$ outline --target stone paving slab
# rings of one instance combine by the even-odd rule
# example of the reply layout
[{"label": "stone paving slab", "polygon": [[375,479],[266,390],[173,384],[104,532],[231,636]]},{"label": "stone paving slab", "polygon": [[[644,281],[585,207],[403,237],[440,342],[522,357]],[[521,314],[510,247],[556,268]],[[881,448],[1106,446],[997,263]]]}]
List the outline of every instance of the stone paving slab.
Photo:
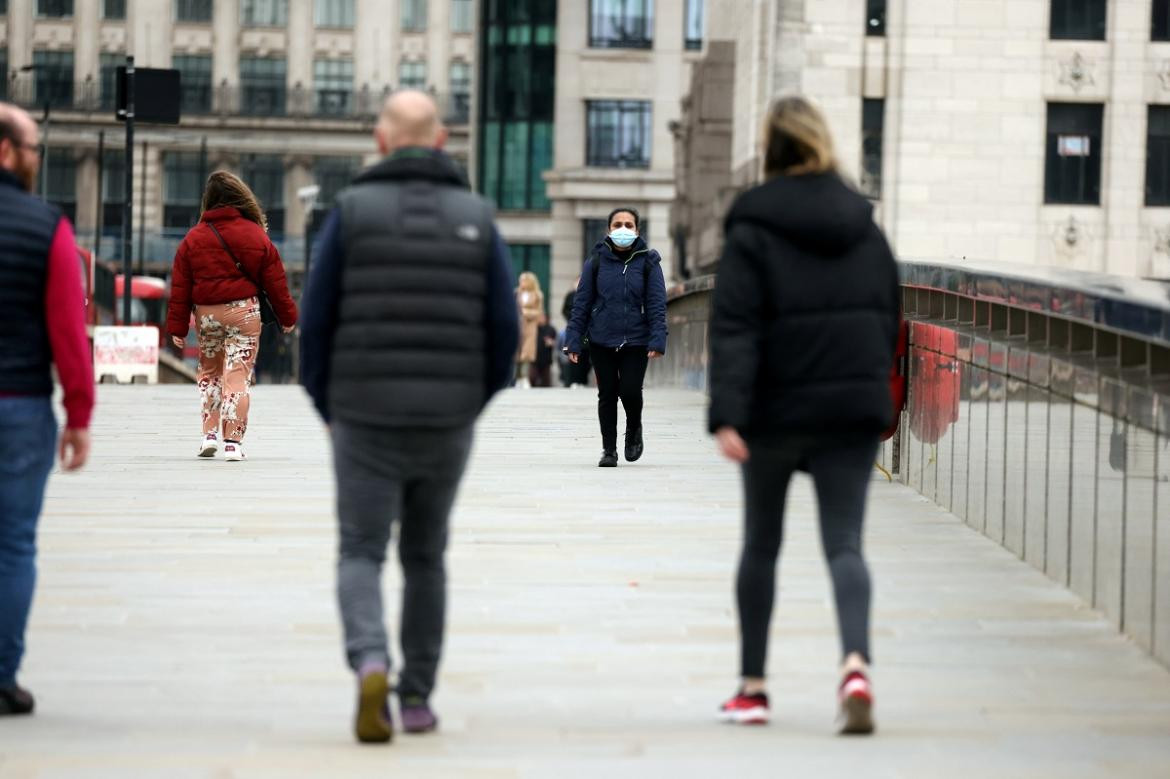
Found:
[{"label": "stone paving slab", "polygon": [[[910,490],[875,476],[867,540],[876,585],[874,618],[879,735],[869,740],[833,736],[836,636],[827,577],[816,537],[812,490],[803,478],[793,486],[770,664],[774,722],[766,728],[737,729],[713,723],[714,708],[734,688],[737,650],[731,583],[739,539],[739,488],[736,470],[718,458],[703,431],[703,397],[689,392],[654,390],[647,392],[647,455],[637,464],[598,470],[594,395],[584,390],[512,390],[500,397],[480,424],[475,452],[458,504],[451,553],[450,632],[436,705],[443,720],[440,734],[399,739],[389,748],[356,746],[349,735],[353,684],[344,666],[332,588],[335,541],[328,451],[322,429],[296,387],[257,387],[246,464],[196,460],[197,408],[191,387],[101,387],[92,466],[80,475],[53,475],[41,531],[40,579],[23,679],[38,695],[39,713],[31,719],[0,721],[0,778],[13,777],[550,777],[864,776],[869,777],[1163,777],[1170,762],[1170,675],[1073,595]],[[398,573],[391,567],[386,583],[395,604]]]}]

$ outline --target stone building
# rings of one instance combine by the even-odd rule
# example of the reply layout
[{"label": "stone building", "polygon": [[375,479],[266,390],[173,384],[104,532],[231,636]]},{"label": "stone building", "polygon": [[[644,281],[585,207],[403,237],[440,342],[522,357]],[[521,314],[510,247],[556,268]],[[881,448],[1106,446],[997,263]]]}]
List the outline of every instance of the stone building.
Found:
[{"label": "stone building", "polygon": [[[692,150],[680,168],[696,169],[695,149],[721,142],[731,165],[708,176],[702,188],[735,191],[758,179],[758,137],[765,108],[774,96],[797,91],[818,100],[832,123],[844,172],[877,203],[877,216],[901,257],[931,259],[974,258],[1102,271],[1134,276],[1170,277],[1170,2],[1155,0],[710,0],[707,38],[734,46],[731,140],[697,142],[703,105],[692,99],[680,123],[680,147]],[[706,240],[712,218],[696,222],[687,211],[676,209],[674,220],[688,246],[698,243],[706,268],[717,255]],[[710,43],[707,57],[728,58]],[[680,177],[694,187],[694,172]],[[716,67],[711,78],[726,80]]]}]

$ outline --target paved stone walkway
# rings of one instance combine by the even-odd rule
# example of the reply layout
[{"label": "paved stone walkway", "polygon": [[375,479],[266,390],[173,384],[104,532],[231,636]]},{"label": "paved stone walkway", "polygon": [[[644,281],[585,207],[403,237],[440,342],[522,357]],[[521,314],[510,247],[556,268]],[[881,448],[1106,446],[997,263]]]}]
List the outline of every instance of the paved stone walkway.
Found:
[{"label": "paved stone walkway", "polygon": [[483,420],[455,519],[449,642],[436,703],[443,720],[440,734],[399,739],[389,748],[357,746],[350,741],[351,681],[343,665],[332,588],[334,540],[328,455],[322,429],[296,388],[259,387],[245,465],[194,459],[198,411],[191,387],[101,387],[93,465],[81,475],[53,475],[41,533],[40,581],[23,680],[39,695],[37,717],[0,722],[0,777],[682,777],[1165,777],[1170,760],[1170,675],[1059,586],[907,489],[875,478],[867,542],[876,582],[875,640],[879,735],[847,741],[832,735],[837,644],[826,575],[815,536],[811,490],[804,480],[794,485],[771,659],[774,722],[767,728],[735,729],[713,723],[714,708],[735,687],[736,640],[731,583],[739,536],[739,491],[735,469],[719,460],[703,433],[701,395],[667,391],[648,392],[646,458],[634,465],[599,471],[592,393],[580,390],[509,391]]}]

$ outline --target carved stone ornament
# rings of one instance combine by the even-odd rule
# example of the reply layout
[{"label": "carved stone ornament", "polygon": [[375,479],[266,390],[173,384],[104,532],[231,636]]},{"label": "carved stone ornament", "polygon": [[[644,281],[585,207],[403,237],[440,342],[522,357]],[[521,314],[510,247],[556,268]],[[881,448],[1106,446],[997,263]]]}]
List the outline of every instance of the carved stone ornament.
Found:
[{"label": "carved stone ornament", "polygon": [[1160,84],[1163,91],[1170,91],[1170,59],[1162,60],[1157,74],[1159,79]]},{"label": "carved stone ornament", "polygon": [[1074,216],[1070,215],[1067,220],[1058,223],[1053,227],[1052,236],[1057,253],[1066,256],[1070,256],[1078,253],[1084,249],[1091,236],[1088,227]]},{"label": "carved stone ornament", "polygon": [[1170,224],[1160,228],[1154,228],[1154,254],[1165,255],[1170,256]]},{"label": "carved stone ornament", "polygon": [[1093,74],[1093,65],[1082,57],[1079,52],[1075,52],[1070,60],[1061,63],[1061,70],[1060,83],[1071,87],[1073,91],[1079,93],[1084,87],[1096,84]]}]

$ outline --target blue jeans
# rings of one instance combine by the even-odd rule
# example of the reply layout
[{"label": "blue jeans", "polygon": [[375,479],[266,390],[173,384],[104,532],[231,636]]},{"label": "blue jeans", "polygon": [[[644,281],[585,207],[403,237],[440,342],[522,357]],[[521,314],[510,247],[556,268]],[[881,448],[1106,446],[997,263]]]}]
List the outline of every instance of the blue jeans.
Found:
[{"label": "blue jeans", "polygon": [[0,397],[0,688],[14,685],[24,650],[24,639],[35,583],[36,528],[48,477],[54,461],[57,435],[57,427],[49,397]]}]

